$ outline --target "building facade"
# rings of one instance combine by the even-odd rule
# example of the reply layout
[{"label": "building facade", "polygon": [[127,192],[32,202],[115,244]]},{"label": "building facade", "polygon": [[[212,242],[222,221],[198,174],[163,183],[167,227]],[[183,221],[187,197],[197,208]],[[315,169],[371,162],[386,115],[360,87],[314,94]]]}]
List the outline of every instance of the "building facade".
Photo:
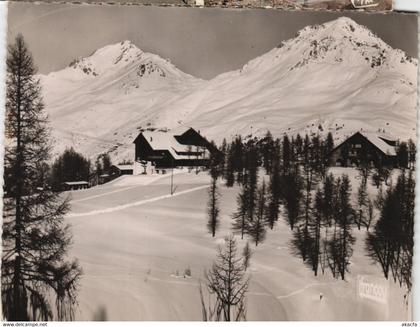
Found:
[{"label": "building facade", "polygon": [[188,128],[178,133],[174,133],[157,131],[149,131],[141,132],[134,141],[135,147],[135,161],[145,165],[150,164],[157,168],[185,167],[208,166],[211,153],[218,150],[199,133],[192,128]]},{"label": "building facade", "polygon": [[367,162],[369,165],[374,166],[378,165],[392,167],[397,166],[397,156],[396,149],[398,142],[393,138],[379,134],[359,132],[356,133],[344,140],[344,141],[334,148],[330,155],[330,166],[342,166],[346,167],[351,166],[359,166],[362,161]]},{"label": "building facade", "polygon": [[110,171],[109,173],[112,177],[124,175],[133,175],[134,169],[134,165],[130,164],[116,164],[118,165],[113,165],[110,167]]}]

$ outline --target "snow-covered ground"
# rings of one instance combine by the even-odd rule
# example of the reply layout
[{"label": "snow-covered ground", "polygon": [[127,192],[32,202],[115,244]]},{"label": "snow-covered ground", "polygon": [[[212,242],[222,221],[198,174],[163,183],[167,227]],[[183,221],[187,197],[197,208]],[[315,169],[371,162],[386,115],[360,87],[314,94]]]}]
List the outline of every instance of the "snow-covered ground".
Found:
[{"label": "snow-covered ground", "polygon": [[[170,195],[170,175],[156,177],[146,176],[125,176],[111,183],[85,190],[70,192],[72,200],[72,209],[66,219],[71,225],[74,236],[74,243],[70,254],[79,260],[84,272],[81,282],[76,320],[89,320],[104,308],[109,320],[202,320],[198,286],[204,270],[210,267],[215,256],[217,246],[230,231],[232,214],[236,209],[237,187],[229,188],[220,185],[221,226],[214,239],[206,230],[206,215],[207,189],[210,180],[206,173],[174,173],[175,195]],[[290,231],[282,216],[273,231],[269,231],[265,242],[257,247],[252,246],[253,253],[250,270],[251,282],[248,296],[248,320],[410,320],[410,314],[407,307],[403,305],[403,291],[393,283],[389,283],[391,297],[387,304],[359,298],[357,294],[356,281],[358,275],[368,276],[384,280],[380,268],[372,264],[363,252],[363,240],[366,232],[354,230],[357,241],[346,281],[334,280],[329,273],[317,277],[296,257],[289,252]],[[358,183],[356,170],[342,168],[333,170],[335,174],[348,173],[353,184],[353,192],[356,192]],[[191,278],[183,278],[186,268],[191,268]],[[376,188],[369,186],[369,193],[373,195]],[[245,242],[239,241],[240,251]],[[321,302],[319,298],[321,292],[324,296]]]}]

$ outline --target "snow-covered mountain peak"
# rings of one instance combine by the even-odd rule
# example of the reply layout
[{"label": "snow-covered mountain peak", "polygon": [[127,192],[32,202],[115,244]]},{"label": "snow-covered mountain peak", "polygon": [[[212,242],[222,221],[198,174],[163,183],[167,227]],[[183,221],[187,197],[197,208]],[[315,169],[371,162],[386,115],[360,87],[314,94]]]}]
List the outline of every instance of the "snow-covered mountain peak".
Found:
[{"label": "snow-covered mountain peak", "polygon": [[320,25],[314,25],[308,26],[304,28],[297,33],[297,37],[311,37],[322,38],[326,33],[329,36],[338,38],[346,36],[349,37],[356,37],[365,39],[369,39],[373,38],[376,42],[377,37],[367,28],[359,24],[350,18],[346,17],[341,17],[335,20],[330,21]]},{"label": "snow-covered mountain peak", "polygon": [[68,93],[80,88],[83,84],[85,92],[94,95],[101,94],[109,90],[115,91],[125,95],[133,92],[137,93],[139,92],[160,89],[175,91],[179,91],[201,81],[201,80],[194,77],[183,72],[173,65],[168,59],[164,59],[157,55],[143,51],[130,41],[126,40],[121,42],[105,46],[98,49],[89,56],[76,59],[67,67],[59,71],[39,76],[46,86],[51,85],[60,84],[62,88],[46,96],[52,101],[59,100],[63,95],[61,91]]},{"label": "snow-covered mountain peak", "polygon": [[127,40],[120,43],[115,44],[104,47],[98,50],[91,56],[91,60],[95,62],[97,65],[102,66],[115,65],[122,66],[126,64],[134,61],[142,57],[144,52],[140,49],[130,41]]},{"label": "snow-covered mountain peak", "polygon": [[144,52],[137,47],[130,41],[124,41],[119,43],[114,44],[103,47],[97,50],[91,55],[87,57],[77,59],[70,63],[69,67],[82,72],[87,75],[96,76],[106,73],[111,69],[114,70],[125,66],[141,59],[144,54]]},{"label": "snow-covered mountain peak", "polygon": [[128,40],[105,46],[97,50],[91,55],[87,57],[75,59],[66,70],[72,77],[79,78],[85,78],[101,76],[109,76],[114,74],[125,75],[131,80],[137,80],[143,78],[148,78],[159,79],[169,77],[175,79],[192,77],[177,69],[168,59],[164,59],[156,55],[142,51],[135,44]]},{"label": "snow-covered mountain peak", "polygon": [[392,69],[401,70],[400,64],[416,64],[413,59],[407,56],[403,51],[392,48],[376,35],[367,28],[359,24],[347,17],[342,17],[332,21],[321,25],[311,26],[304,29],[299,33],[295,39],[289,41],[285,44],[290,51],[295,47],[300,47],[302,55],[296,66],[303,66],[310,62],[338,63],[345,62],[352,66],[364,66],[372,68],[380,68],[385,65]]},{"label": "snow-covered mountain peak", "polygon": [[206,82],[182,72],[169,61],[151,53],[144,52],[128,40],[99,49],[90,56],[76,61],[69,67],[41,78],[45,90],[44,99],[54,126],[55,136],[61,147],[57,147],[58,154],[65,146],[71,145],[92,156],[102,152],[111,152],[115,157],[124,158],[132,149],[132,141],[140,131],[148,128],[169,129],[185,126],[192,126],[200,130],[207,137],[218,142],[224,137],[229,138],[234,135],[264,135],[269,129],[275,137],[286,133],[307,133],[332,132],[336,140],[359,130],[375,132],[381,130],[406,140],[415,137],[417,68],[417,59],[409,58],[403,51],[392,48],[366,28],[347,18],[341,18],[324,24],[303,28],[295,37],[284,42],[279,46],[247,63],[242,69],[224,73]]},{"label": "snow-covered mountain peak", "polygon": [[283,42],[276,48],[266,54],[251,61],[242,68],[241,72],[249,73],[256,70],[260,71],[270,69],[270,71],[277,68],[284,72],[285,68],[289,71],[302,67],[306,67],[310,64],[321,65],[327,64],[328,65],[344,64],[353,67],[358,67],[363,69],[374,68],[380,69],[384,66],[396,71],[403,71],[410,70],[417,64],[417,60],[409,57],[401,50],[392,48],[367,28],[346,17],[341,17],[337,19],[320,25],[308,26],[297,32],[295,37]]}]

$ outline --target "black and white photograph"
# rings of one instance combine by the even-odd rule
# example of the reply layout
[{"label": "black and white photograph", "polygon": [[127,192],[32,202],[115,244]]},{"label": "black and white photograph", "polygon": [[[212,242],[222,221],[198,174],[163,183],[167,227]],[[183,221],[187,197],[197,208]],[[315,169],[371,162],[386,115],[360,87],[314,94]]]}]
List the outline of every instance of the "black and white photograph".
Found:
[{"label": "black and white photograph", "polygon": [[412,320],[412,310],[417,101],[417,18],[416,14],[342,11],[178,7],[16,2],[8,3],[4,136],[1,293],[2,319],[12,321],[339,321]]}]

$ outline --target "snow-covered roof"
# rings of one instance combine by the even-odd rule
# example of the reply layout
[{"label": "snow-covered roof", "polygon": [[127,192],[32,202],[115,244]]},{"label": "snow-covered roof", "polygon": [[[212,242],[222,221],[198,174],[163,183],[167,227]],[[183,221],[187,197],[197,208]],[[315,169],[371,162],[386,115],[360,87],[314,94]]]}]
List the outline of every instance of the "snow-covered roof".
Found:
[{"label": "snow-covered roof", "polygon": [[182,127],[178,127],[172,130],[172,131],[175,136],[179,136],[184,134],[185,133],[192,128],[188,126],[180,126]]},{"label": "snow-covered roof", "polygon": [[73,185],[86,185],[89,183],[86,181],[74,181],[70,182],[64,182],[64,184],[72,186]]},{"label": "snow-covered roof", "polygon": [[189,148],[187,145],[180,144],[175,138],[172,133],[164,132],[153,132],[147,131],[142,133],[143,135],[153,150],[166,150],[171,148],[178,152],[187,152]]},{"label": "snow-covered roof", "polygon": [[396,156],[396,150],[394,146],[390,145],[383,140],[384,137],[386,139],[392,141],[394,140],[389,136],[382,135],[374,133],[360,132],[360,134],[366,138],[382,152],[385,154],[392,156]]},{"label": "snow-covered roof", "polygon": [[186,153],[190,153],[203,152],[203,146],[197,152],[197,147],[195,146],[186,145],[179,143],[175,137],[176,136],[182,135],[182,133],[176,133],[176,135],[172,133],[166,132],[146,131],[142,133],[144,137],[153,150],[167,150],[170,152],[174,159],[178,160],[181,159],[192,159],[191,155],[187,154],[182,154],[182,152]]},{"label": "snow-covered roof", "polygon": [[338,145],[335,147],[338,148],[344,143],[351,137],[359,133],[361,135],[364,137],[378,149],[385,154],[391,156],[396,156],[396,148],[393,146],[384,141],[384,139],[385,139],[391,142],[397,142],[396,138],[393,137],[387,134],[380,134],[368,132],[358,131],[345,139]]},{"label": "snow-covered roof", "polygon": [[113,166],[117,167],[120,170],[133,170],[133,168],[134,166],[130,164],[118,164]]}]

